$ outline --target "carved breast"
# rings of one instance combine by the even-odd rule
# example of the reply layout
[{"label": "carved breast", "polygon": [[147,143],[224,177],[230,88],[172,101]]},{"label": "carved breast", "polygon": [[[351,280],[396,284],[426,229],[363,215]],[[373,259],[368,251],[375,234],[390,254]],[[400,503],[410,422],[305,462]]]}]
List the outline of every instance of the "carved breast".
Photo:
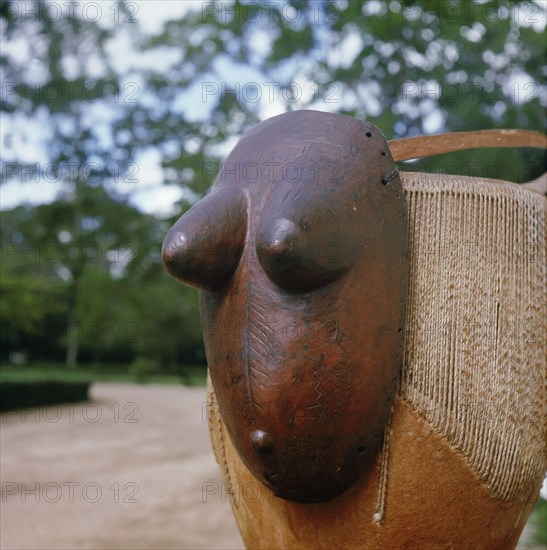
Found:
[{"label": "carved breast", "polygon": [[347,116],[300,110],[268,119],[246,133],[226,160],[209,193],[174,225],[164,240],[163,257],[167,269],[175,278],[199,288],[203,331],[209,369],[220,412],[233,443],[250,472],[279,496],[302,503],[329,500],[344,492],[376,456],[389,414],[402,360],[407,271],[405,208],[399,176],[383,135],[372,125]]}]

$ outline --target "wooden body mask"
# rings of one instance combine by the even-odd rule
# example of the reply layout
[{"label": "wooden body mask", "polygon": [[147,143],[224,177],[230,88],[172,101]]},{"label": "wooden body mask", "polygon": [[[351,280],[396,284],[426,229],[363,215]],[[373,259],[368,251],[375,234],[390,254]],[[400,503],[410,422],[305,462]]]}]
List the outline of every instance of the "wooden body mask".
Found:
[{"label": "wooden body mask", "polygon": [[234,446],[252,474],[282,498],[302,502],[316,502],[331,499],[344,492],[376,457],[392,404],[402,360],[404,320],[408,267],[404,200],[399,175],[385,139],[375,126],[350,117],[312,111],[298,111],[274,117],[248,131],[229,155],[208,194],[177,221],[164,240],[163,257],[167,269],[175,278],[199,288],[203,331],[209,369],[220,412]]}]

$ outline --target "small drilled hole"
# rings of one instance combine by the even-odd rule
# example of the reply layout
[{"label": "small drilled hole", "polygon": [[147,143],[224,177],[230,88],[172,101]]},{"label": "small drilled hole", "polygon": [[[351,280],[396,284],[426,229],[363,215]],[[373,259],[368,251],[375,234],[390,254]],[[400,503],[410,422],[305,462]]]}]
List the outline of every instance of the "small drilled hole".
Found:
[{"label": "small drilled hole", "polygon": [[370,137],[368,138],[372,137],[372,133],[370,132],[366,132],[366,137]]},{"label": "small drilled hole", "polygon": [[381,154],[382,156],[386,156],[387,153],[384,151],[382,151]]}]

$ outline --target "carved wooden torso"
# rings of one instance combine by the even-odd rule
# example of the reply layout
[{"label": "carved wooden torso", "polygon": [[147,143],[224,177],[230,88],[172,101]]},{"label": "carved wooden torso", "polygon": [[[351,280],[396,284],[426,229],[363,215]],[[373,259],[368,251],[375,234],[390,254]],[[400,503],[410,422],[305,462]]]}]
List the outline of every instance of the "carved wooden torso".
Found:
[{"label": "carved wooden torso", "polygon": [[234,445],[248,469],[280,497],[301,502],[328,500],[344,492],[376,457],[391,407],[401,365],[408,265],[405,212],[400,179],[385,139],[373,125],[348,117],[302,110],[269,119],[247,132],[225,162],[210,192],[175,224],[164,241],[163,258],[172,276],[200,288],[200,302],[208,366],[223,420]]}]

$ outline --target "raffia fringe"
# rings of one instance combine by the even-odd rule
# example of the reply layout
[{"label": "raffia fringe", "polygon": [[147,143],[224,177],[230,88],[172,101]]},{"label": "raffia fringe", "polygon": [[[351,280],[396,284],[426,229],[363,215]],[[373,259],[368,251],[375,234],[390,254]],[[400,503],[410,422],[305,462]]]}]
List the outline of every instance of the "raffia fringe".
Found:
[{"label": "raffia fringe", "polygon": [[546,199],[514,184],[465,177],[404,172],[402,179],[407,203],[410,271],[405,338],[405,352],[399,394],[463,455],[494,497],[509,503],[528,496],[547,469],[547,389],[546,384],[547,358]]}]

